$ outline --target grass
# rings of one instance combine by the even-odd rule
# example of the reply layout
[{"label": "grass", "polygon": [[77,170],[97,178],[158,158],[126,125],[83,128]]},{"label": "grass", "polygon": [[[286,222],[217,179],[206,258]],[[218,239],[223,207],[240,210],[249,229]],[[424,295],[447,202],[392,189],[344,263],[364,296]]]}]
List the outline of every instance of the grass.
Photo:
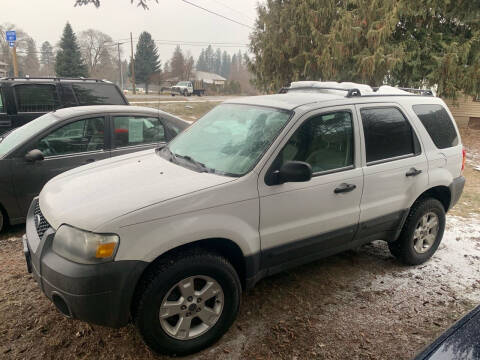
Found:
[{"label": "grass", "polygon": [[222,102],[211,101],[207,102],[195,103],[162,103],[161,101],[157,104],[136,104],[136,105],[155,108],[172,114],[177,116],[185,120],[194,121],[198,119],[216,106]]}]

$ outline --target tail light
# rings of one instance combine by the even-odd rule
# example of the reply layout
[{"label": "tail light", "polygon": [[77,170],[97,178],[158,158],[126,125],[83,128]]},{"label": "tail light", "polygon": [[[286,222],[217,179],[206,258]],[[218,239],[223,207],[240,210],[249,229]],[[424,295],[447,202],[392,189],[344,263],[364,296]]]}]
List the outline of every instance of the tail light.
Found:
[{"label": "tail light", "polygon": [[461,171],[463,172],[465,168],[466,158],[466,151],[464,147],[462,150],[462,164]]}]

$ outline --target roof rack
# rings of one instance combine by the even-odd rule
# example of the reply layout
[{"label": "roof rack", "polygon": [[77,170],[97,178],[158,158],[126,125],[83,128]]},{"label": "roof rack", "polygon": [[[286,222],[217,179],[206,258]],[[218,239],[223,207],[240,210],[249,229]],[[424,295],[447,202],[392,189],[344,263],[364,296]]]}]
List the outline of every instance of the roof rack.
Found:
[{"label": "roof rack", "polygon": [[343,91],[347,92],[346,98],[350,98],[348,97],[362,96],[360,90],[355,88],[348,89],[344,88],[332,87],[327,87],[307,86],[303,86],[301,87],[293,87],[295,88],[287,87],[283,87],[279,92],[280,94],[284,94],[288,92],[290,90],[309,90],[313,89],[318,90],[330,90]]},{"label": "roof rack", "polygon": [[398,89],[409,92],[414,93],[420,93],[420,95],[428,96],[432,96],[434,95],[432,90],[428,89],[421,89],[411,88],[399,87]]},{"label": "roof rack", "polygon": [[72,81],[70,80],[79,81],[102,82],[107,82],[104,80],[94,78],[74,77],[41,77],[33,76],[35,77],[26,76],[24,77],[6,77],[0,78],[0,80],[28,80],[26,81],[33,80],[42,80],[59,81],[57,82],[64,81]]}]

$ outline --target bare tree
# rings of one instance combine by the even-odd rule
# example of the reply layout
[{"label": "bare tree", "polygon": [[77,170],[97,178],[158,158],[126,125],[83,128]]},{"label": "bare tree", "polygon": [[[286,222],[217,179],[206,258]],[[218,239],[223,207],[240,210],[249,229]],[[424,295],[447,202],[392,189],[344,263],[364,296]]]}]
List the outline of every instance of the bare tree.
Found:
[{"label": "bare tree", "polygon": [[[100,0],[75,0],[74,6],[79,6],[91,4],[95,5],[96,7],[100,7]],[[148,8],[148,2],[151,0],[131,0],[132,5],[135,1],[137,4],[137,6],[140,6],[147,10]],[[154,1],[158,3],[158,0],[156,0]]]},{"label": "bare tree", "polygon": [[90,76],[99,77],[107,77],[105,73],[108,68],[109,71],[113,64],[113,60],[115,57],[116,48],[111,37],[103,32],[93,29],[89,29],[80,33],[79,38],[80,45],[83,57],[87,65]]}]

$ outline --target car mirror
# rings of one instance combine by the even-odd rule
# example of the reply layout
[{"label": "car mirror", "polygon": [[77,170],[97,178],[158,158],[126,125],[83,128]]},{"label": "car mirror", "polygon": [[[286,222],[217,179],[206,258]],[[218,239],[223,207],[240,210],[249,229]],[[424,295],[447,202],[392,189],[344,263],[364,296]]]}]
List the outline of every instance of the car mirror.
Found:
[{"label": "car mirror", "polygon": [[305,162],[299,161],[289,161],[281,166],[280,170],[273,173],[277,175],[276,184],[282,184],[288,182],[305,182],[310,180],[312,176],[312,170],[311,165]]},{"label": "car mirror", "polygon": [[30,151],[25,155],[25,160],[29,162],[33,162],[40,161],[44,160],[44,155],[42,151],[38,149],[34,149]]}]

